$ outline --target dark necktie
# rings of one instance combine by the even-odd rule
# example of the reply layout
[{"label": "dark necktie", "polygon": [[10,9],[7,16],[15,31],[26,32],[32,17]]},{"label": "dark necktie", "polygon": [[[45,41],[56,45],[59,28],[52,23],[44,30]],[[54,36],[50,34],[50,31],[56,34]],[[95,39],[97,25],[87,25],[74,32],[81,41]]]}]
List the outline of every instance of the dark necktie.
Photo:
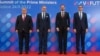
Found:
[{"label": "dark necktie", "polygon": [[45,13],[43,13],[43,19],[45,19]]}]

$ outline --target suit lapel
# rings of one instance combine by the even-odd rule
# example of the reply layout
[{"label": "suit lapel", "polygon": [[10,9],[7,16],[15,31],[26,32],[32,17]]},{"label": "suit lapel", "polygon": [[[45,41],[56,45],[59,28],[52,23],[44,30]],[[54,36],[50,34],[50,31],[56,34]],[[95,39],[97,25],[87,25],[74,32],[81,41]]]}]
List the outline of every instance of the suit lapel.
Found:
[{"label": "suit lapel", "polygon": [[42,17],[42,13],[40,13],[40,18],[43,19]]},{"label": "suit lapel", "polygon": [[21,14],[20,19],[22,22],[23,20],[22,15]]},{"label": "suit lapel", "polygon": [[81,20],[80,17],[79,12],[77,12],[77,17],[78,15],[79,20]]},{"label": "suit lapel", "polygon": [[59,14],[62,19],[61,13],[60,11],[60,14]]},{"label": "suit lapel", "polygon": [[77,11],[77,15],[80,20],[80,18],[79,13]]}]

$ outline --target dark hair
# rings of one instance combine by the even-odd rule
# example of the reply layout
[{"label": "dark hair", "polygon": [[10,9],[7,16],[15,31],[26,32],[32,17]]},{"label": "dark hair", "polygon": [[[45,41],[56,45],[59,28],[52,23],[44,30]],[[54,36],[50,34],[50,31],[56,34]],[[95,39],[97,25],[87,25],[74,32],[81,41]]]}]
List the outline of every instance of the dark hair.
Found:
[{"label": "dark hair", "polygon": [[83,5],[78,5],[79,8],[81,6],[83,9]]}]

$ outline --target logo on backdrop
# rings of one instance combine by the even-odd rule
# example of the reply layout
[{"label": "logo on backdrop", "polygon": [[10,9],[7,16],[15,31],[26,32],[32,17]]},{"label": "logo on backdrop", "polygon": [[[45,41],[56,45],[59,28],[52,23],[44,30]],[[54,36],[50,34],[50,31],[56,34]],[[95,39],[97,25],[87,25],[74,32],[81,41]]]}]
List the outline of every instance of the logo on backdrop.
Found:
[{"label": "logo on backdrop", "polygon": [[90,6],[100,6],[100,1],[76,1],[75,0],[74,5],[79,5]]}]

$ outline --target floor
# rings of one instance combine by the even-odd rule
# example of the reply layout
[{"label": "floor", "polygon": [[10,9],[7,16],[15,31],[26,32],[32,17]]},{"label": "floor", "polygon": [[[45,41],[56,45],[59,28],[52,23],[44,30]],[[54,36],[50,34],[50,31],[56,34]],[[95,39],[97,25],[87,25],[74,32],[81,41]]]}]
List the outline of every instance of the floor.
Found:
[{"label": "floor", "polygon": [[86,55],[82,54],[78,54],[78,55],[75,53],[67,53],[66,55],[57,53],[58,52],[50,52],[46,54],[48,55],[42,55],[44,54],[40,55],[38,53],[32,52],[31,52],[28,54],[22,53],[24,54],[20,54],[17,52],[0,52],[0,56],[100,56],[100,52],[87,52],[87,54]]}]

